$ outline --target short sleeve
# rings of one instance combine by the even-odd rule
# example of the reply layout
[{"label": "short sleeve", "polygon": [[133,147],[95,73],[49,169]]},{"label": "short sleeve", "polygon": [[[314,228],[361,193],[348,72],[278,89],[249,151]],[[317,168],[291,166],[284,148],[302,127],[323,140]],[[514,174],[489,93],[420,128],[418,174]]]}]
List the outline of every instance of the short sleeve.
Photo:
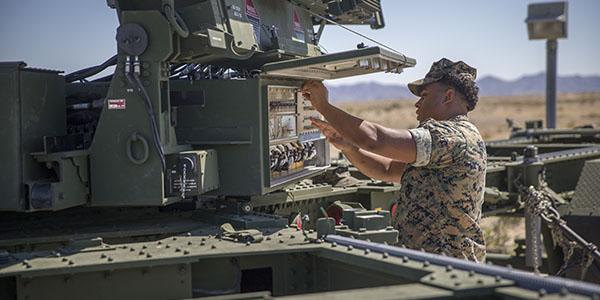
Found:
[{"label": "short sleeve", "polygon": [[431,136],[429,130],[424,128],[420,127],[419,128],[409,129],[409,133],[410,132],[416,145],[416,160],[412,164],[413,166],[418,167],[425,166],[429,163],[431,155],[432,143]]},{"label": "short sleeve", "polygon": [[442,168],[450,166],[460,159],[464,154],[466,143],[464,136],[460,130],[450,122],[434,122],[427,122],[423,127],[430,132],[431,140],[431,154],[429,163],[427,166],[430,168]]}]

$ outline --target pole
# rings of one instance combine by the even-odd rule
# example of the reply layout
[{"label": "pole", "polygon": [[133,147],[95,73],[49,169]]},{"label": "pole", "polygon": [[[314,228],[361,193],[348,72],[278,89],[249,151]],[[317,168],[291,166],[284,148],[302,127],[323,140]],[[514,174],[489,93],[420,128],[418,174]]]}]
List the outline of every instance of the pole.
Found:
[{"label": "pole", "polygon": [[547,128],[556,128],[556,88],[557,66],[557,39],[548,39],[546,45],[547,55],[547,59],[546,86],[546,118]]}]

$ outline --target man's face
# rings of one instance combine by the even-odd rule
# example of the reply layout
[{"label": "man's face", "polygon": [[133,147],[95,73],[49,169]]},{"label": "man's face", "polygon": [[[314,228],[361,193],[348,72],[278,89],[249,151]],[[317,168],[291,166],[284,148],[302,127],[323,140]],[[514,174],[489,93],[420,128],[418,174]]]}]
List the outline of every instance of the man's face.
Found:
[{"label": "man's face", "polygon": [[417,119],[420,123],[430,118],[437,120],[441,120],[444,107],[443,103],[446,96],[445,93],[447,89],[445,85],[436,82],[427,85],[422,89],[419,100],[415,103]]}]

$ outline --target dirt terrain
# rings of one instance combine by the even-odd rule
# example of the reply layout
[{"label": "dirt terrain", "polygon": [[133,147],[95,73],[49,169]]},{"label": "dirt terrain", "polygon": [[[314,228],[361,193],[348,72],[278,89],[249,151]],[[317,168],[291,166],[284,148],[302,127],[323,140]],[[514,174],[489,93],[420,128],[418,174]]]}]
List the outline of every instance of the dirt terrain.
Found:
[{"label": "dirt terrain", "polygon": [[[475,110],[469,114],[470,119],[479,129],[485,140],[505,139],[509,137],[509,130],[506,119],[512,119],[516,125],[523,126],[526,120],[545,120],[545,99],[543,95],[536,96],[481,97]],[[417,126],[414,103],[417,99],[412,100],[397,100],[343,103],[343,102],[335,104],[354,115],[393,128],[411,128]],[[582,94],[559,94],[557,102],[557,128],[570,128],[590,124],[600,125],[600,93],[584,93]],[[514,247],[514,238],[524,238],[524,225],[521,218],[485,218],[482,223],[488,245],[488,250],[492,252],[511,252]],[[332,149],[332,157],[337,157],[338,153],[337,149]]]}]

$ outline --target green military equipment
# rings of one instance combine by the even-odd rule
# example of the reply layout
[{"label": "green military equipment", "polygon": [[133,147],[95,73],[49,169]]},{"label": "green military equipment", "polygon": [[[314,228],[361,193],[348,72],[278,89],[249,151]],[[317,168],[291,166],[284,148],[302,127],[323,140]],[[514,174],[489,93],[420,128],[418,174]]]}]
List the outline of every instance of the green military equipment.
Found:
[{"label": "green military equipment", "polygon": [[[3,169],[0,186],[5,195],[0,200],[0,299],[130,299],[182,299],[208,296],[216,299],[321,298],[472,298],[591,297],[600,293],[597,285],[559,277],[542,277],[506,267],[482,265],[391,245],[403,231],[389,227],[400,186],[374,181],[350,166],[329,158],[329,145],[309,119],[321,117],[298,90],[305,79],[324,80],[380,72],[400,73],[417,61],[383,45],[327,54],[320,52],[319,40],[326,24],[363,24],[375,29],[385,26],[379,0],[304,1],[300,0],[108,0],[107,5],[116,11],[120,24],[116,31],[117,54],[101,64],[65,75],[58,71],[29,68],[22,62],[0,63],[0,98],[3,102],[0,159]],[[534,248],[526,250],[530,264],[554,274],[571,255],[596,258],[591,242],[598,243],[598,235],[588,229],[599,220],[594,187],[600,154],[598,129],[550,130],[531,128],[514,130],[509,140],[489,142],[485,215],[520,215],[527,208],[531,218],[551,225],[528,232],[529,248],[545,247],[547,255],[541,259]],[[590,264],[564,271],[568,278],[578,278],[582,270],[587,280],[597,278],[597,267]],[[335,172],[338,163],[352,180],[346,184],[332,183],[316,176]],[[510,257],[489,255],[489,261],[526,269],[521,253]],[[116,66],[112,76],[88,79],[110,66]],[[572,249],[560,248],[564,241],[581,245]],[[565,237],[554,245],[549,237]],[[553,206],[538,196],[551,197]],[[288,216],[297,216],[291,226]],[[537,152],[526,146],[536,144]]]}]

